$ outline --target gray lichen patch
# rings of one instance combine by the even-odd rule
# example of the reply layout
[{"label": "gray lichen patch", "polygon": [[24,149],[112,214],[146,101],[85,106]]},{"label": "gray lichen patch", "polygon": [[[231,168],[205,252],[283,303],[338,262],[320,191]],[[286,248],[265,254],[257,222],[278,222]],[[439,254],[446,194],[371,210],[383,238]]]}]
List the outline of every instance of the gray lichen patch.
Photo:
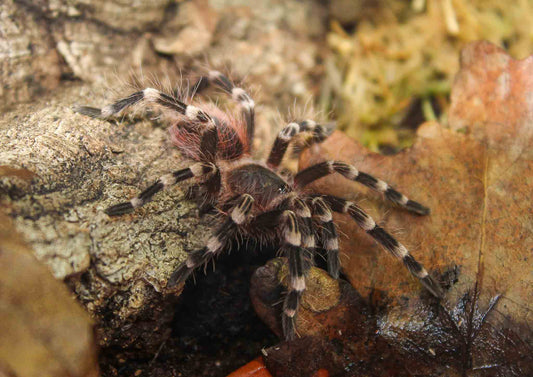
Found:
[{"label": "gray lichen patch", "polygon": [[[46,264],[57,278],[69,278],[83,302],[93,313],[101,312],[111,296],[126,295],[114,309],[124,319],[136,315],[143,307],[139,302],[145,302],[154,291],[165,292],[166,281],[178,264],[186,258],[186,251],[202,246],[203,236],[209,233],[207,227],[199,221],[195,205],[184,200],[184,190],[178,186],[158,195],[154,201],[132,214],[112,219],[103,212],[109,205],[128,200],[163,174],[187,165],[168,141],[167,130],[148,121],[135,121],[125,117],[120,123],[89,119],[74,113],[69,106],[76,103],[87,103],[86,88],[74,86],[53,98],[30,105],[20,105],[0,119],[0,164],[13,169],[27,169],[35,174],[31,181],[9,176],[0,177],[1,205],[13,219],[17,229],[32,246],[37,257]],[[84,275],[97,278],[97,282],[79,278]],[[131,287],[137,287],[134,297],[129,291]]]}]

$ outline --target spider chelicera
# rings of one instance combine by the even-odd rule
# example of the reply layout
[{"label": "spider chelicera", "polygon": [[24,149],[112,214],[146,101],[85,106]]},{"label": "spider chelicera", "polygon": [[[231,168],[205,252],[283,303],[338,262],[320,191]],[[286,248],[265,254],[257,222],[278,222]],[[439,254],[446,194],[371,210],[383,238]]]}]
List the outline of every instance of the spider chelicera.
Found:
[{"label": "spider chelicera", "polygon": [[314,255],[323,250],[327,256],[327,270],[332,277],[338,278],[340,271],[338,236],[331,212],[347,213],[368,234],[405,265],[410,272],[436,297],[442,297],[442,288],[415,259],[406,248],[375,222],[366,212],[353,202],[335,196],[312,193],[305,189],[308,184],[330,174],[339,174],[381,193],[389,200],[417,215],[429,215],[429,209],[403,195],[385,182],[340,161],[325,161],[309,167],[290,177],[279,175],[279,167],[290,143],[299,135],[306,134],[312,143],[320,143],[327,138],[326,128],[311,120],[291,122],[280,131],[265,162],[255,160],[250,157],[254,128],[254,102],[245,90],[236,86],[224,75],[216,70],[200,78],[194,87],[196,92],[213,85],[228,94],[239,104],[242,113],[241,117],[232,117],[209,101],[192,100],[188,102],[150,87],[134,93],[100,109],[84,106],[76,107],[75,111],[91,117],[105,119],[115,116],[127,108],[139,104],[160,108],[173,123],[170,129],[171,139],[183,156],[192,161],[188,167],[164,175],[133,199],[107,208],[106,212],[110,217],[128,213],[150,201],[156,193],[180,182],[191,179],[195,181],[192,192],[201,200],[203,208],[215,208],[221,216],[220,224],[203,248],[192,252],[170,277],[169,286],[183,283],[195,269],[205,264],[229,247],[230,242],[240,237],[256,239],[260,242],[278,245],[281,252],[287,259],[289,268],[288,291],[284,299],[282,325],[285,337],[291,340],[295,335],[295,323],[300,299],[306,287],[306,275],[314,261]]}]

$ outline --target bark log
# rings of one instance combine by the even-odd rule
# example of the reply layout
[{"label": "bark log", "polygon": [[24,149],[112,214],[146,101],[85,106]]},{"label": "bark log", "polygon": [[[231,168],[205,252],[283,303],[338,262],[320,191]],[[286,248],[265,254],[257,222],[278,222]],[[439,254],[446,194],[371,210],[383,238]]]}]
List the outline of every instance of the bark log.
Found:
[{"label": "bark log", "polygon": [[[157,328],[164,334],[172,317],[171,299],[179,292],[165,288],[170,273],[186,258],[186,252],[202,245],[209,233],[209,225],[198,219],[196,206],[184,199],[184,190],[178,187],[161,194],[151,203],[131,215],[110,219],[103,211],[107,206],[129,199],[162,174],[181,168],[185,164],[168,140],[166,124],[129,116],[115,122],[88,119],[70,110],[76,104],[100,106],[132,90],[124,88],[131,71],[136,84],[146,85],[160,82],[167,78],[172,82],[205,64],[220,69],[231,67],[230,73],[237,79],[245,78],[259,106],[256,147],[260,154],[264,152],[275,134],[272,130],[280,128],[278,105],[284,113],[295,101],[305,102],[318,91],[320,43],[325,31],[325,14],[318,2],[281,1],[269,0],[254,2],[254,8],[238,1],[139,1],[126,5],[121,1],[8,1],[0,4],[0,22],[5,32],[0,34],[1,78],[4,84],[0,91],[0,108],[5,111],[0,117],[0,181],[1,207],[13,220],[16,228],[31,245],[38,259],[46,264],[57,279],[65,279],[99,325],[101,345],[119,344],[124,347],[144,336],[147,351],[160,345],[160,340],[149,335]],[[149,325],[131,326],[145,320]]]}]

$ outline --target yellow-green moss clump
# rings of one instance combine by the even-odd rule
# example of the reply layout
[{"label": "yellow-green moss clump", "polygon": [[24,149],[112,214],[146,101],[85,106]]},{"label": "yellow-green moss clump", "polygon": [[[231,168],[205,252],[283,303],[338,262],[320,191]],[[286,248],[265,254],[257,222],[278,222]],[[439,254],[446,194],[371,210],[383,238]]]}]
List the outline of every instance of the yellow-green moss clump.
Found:
[{"label": "yellow-green moss clump", "polygon": [[346,32],[339,22],[333,20],[328,42],[334,53],[332,60],[327,64],[330,86],[336,99],[333,108],[338,118],[339,127],[374,150],[385,145],[400,148],[410,144],[413,133],[409,128],[426,119],[444,118],[448,104],[448,96],[453,78],[459,67],[459,51],[469,41],[484,39],[503,46],[516,58],[524,58],[533,52],[533,0],[414,0],[410,2],[382,0],[380,6],[356,21],[353,33]]}]

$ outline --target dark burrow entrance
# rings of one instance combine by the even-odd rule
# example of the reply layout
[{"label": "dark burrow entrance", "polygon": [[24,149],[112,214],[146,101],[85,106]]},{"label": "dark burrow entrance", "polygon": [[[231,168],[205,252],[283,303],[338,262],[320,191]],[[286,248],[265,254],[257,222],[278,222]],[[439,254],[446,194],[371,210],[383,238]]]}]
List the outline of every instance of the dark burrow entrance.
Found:
[{"label": "dark burrow entrance", "polygon": [[[249,294],[251,277],[254,271],[275,255],[275,251],[266,249],[258,253],[244,250],[234,251],[217,258],[214,271],[211,263],[207,268],[207,274],[200,272],[188,281],[183,292],[177,301],[170,336],[163,340],[160,349],[148,359],[145,352],[119,348],[101,349],[100,364],[103,377],[116,376],[187,376],[210,377],[225,376],[260,355],[261,349],[269,347],[279,342],[278,338],[257,316],[252,306]],[[247,250],[255,250],[252,246]]]}]

